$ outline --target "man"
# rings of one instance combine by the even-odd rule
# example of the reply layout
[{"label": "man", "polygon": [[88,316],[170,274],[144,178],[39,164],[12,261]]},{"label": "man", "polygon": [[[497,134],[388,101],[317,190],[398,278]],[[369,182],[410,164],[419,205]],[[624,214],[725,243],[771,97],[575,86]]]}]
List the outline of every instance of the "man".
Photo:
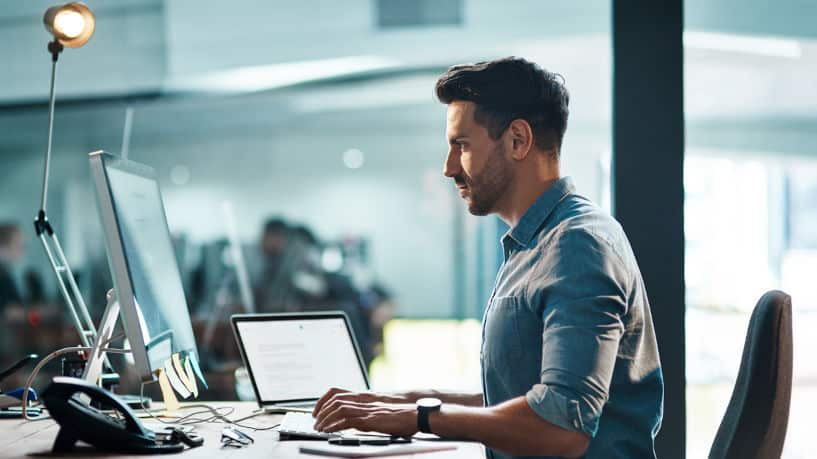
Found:
[{"label": "man", "polygon": [[16,267],[21,261],[25,255],[24,238],[17,224],[0,222],[0,365],[11,357],[11,349],[14,349],[15,344],[11,338],[15,335],[11,332],[15,327],[11,324],[24,318],[23,295],[21,291]]},{"label": "man", "polygon": [[22,305],[23,300],[19,282],[15,275],[15,266],[21,262],[25,254],[25,247],[23,234],[18,226],[12,223],[0,223],[0,315],[7,307],[18,307]]},{"label": "man", "polygon": [[[560,150],[568,119],[568,95],[560,77],[518,57],[450,68],[437,82],[436,94],[447,107],[448,154],[443,173],[454,180],[472,215],[498,214],[512,229],[501,239],[505,257],[483,320],[482,367],[483,390],[482,394],[451,394],[432,391],[398,394],[352,393],[335,388],[322,397],[315,409],[316,429],[330,431],[354,428],[409,436],[420,430],[451,438],[470,439],[485,443],[490,457],[547,456],[602,458],[655,457],[654,442],[662,418],[663,382],[647,296],[633,252],[618,222],[576,193],[570,179],[560,176]],[[425,400],[416,407],[410,404],[423,397],[435,397],[442,402]]]},{"label": "man", "polygon": [[286,310],[291,302],[290,295],[290,281],[291,273],[287,261],[288,246],[290,245],[290,228],[284,220],[277,218],[271,218],[265,222],[260,241],[260,246],[262,257],[262,263],[260,276],[255,283],[254,292],[256,304],[260,311],[267,312],[280,312]]}]

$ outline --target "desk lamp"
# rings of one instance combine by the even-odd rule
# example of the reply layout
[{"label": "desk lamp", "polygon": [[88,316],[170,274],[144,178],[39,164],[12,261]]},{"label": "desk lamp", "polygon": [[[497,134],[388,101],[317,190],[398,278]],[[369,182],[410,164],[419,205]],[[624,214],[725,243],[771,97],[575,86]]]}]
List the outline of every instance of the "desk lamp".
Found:
[{"label": "desk lamp", "polygon": [[47,46],[52,58],[52,67],[50,85],[48,135],[47,148],[44,165],[41,206],[34,223],[36,233],[42,244],[58,281],[58,286],[80,336],[83,346],[91,347],[96,336],[96,330],[67,261],[56,233],[47,218],[46,210],[54,115],[56,67],[59,55],[65,47],[76,48],[83,46],[92,36],[95,28],[95,18],[90,9],[81,2],[72,2],[62,5],[48,8],[43,19],[46,28],[54,38]]}]

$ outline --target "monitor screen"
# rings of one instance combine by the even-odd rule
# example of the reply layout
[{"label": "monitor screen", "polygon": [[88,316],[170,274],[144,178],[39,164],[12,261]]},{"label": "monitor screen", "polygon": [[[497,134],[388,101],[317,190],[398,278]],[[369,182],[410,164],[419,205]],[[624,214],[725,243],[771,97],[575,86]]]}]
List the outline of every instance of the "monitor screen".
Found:
[{"label": "monitor screen", "polygon": [[366,391],[368,386],[364,370],[357,355],[356,348],[343,317],[323,318],[304,318],[280,320],[272,318],[268,320],[238,320],[235,324],[245,357],[261,403],[308,400],[319,399],[330,387],[340,387],[357,391]]},{"label": "monitor screen", "polygon": [[[161,368],[172,353],[185,352],[198,362],[198,357],[187,304],[179,270],[175,256],[158,185],[149,168],[130,162],[106,157],[104,163],[106,176],[120,241],[126,264],[140,329],[146,349],[151,372]],[[117,291],[123,291],[117,284]]]}]

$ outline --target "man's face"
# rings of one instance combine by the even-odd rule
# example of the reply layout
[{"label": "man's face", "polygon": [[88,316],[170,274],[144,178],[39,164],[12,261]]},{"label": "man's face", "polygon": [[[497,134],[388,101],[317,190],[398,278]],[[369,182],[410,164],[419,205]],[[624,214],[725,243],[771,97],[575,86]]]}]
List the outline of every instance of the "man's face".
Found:
[{"label": "man's face", "polygon": [[507,157],[502,139],[495,141],[491,138],[486,128],[478,124],[474,119],[475,104],[471,102],[455,101],[448,105],[447,118],[447,134],[449,149],[444,168],[444,175],[454,179],[462,197],[466,200],[470,214],[481,216],[498,211],[497,204],[507,191],[512,181],[514,174],[511,159]]},{"label": "man's face", "polygon": [[287,243],[287,235],[282,231],[271,231],[263,234],[262,236],[261,245],[262,251],[266,257],[271,257],[278,256],[282,254]]},{"label": "man's face", "polygon": [[16,263],[22,260],[25,255],[25,244],[23,235],[20,231],[16,231],[11,235],[10,239],[5,246],[0,247],[0,261],[11,263]]}]

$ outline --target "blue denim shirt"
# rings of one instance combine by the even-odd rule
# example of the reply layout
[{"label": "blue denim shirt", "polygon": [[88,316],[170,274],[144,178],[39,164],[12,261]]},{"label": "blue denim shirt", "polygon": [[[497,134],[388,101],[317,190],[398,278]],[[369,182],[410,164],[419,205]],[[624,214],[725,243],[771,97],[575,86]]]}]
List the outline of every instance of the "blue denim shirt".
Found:
[{"label": "blue denim shirt", "polygon": [[[483,319],[481,363],[485,404],[491,406],[524,395],[530,407],[547,422],[592,437],[585,458],[655,458],[654,439],[660,427],[663,405],[663,381],[649,304],[642,278],[630,245],[620,225],[608,214],[577,194],[569,178],[563,178],[550,187],[527,211],[520,221],[502,239],[505,258]],[[489,458],[510,457],[496,451],[489,451]]]}]

